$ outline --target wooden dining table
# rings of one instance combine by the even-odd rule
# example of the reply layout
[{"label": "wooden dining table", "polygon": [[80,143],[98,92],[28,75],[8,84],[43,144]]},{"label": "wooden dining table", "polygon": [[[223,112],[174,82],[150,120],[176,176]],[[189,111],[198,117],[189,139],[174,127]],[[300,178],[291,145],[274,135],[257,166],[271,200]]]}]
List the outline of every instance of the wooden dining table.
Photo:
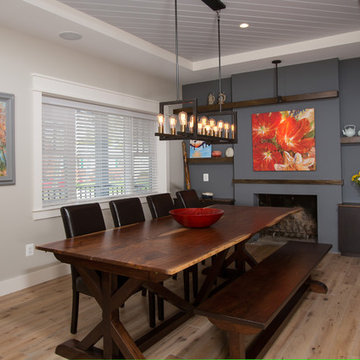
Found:
[{"label": "wooden dining table", "polygon": [[[55,353],[69,359],[78,358],[94,359],[104,358],[109,359],[121,357],[135,359],[145,358],[142,352],[192,316],[194,308],[207,298],[214,289],[217,277],[226,271],[234,261],[237,266],[232,271],[232,276],[240,276],[246,262],[253,267],[258,263],[245,249],[246,241],[263,229],[275,224],[290,214],[298,212],[300,208],[234,206],[230,205],[215,205],[224,211],[224,215],[219,221],[207,228],[186,228],[177,223],[171,216],[67,239],[37,246],[38,250],[52,252],[59,261],[73,265],[80,274],[90,292],[102,310],[102,320],[80,341],[72,339],[57,346]],[[119,318],[119,307],[141,287],[147,288],[179,309],[178,313],[169,318],[137,340],[132,338]],[[205,279],[198,294],[193,302],[186,301],[167,288],[165,280],[177,273],[211,257],[215,260],[207,270]],[[117,275],[127,276],[128,280],[118,289],[117,285]],[[103,349],[93,346],[103,337]]]}]

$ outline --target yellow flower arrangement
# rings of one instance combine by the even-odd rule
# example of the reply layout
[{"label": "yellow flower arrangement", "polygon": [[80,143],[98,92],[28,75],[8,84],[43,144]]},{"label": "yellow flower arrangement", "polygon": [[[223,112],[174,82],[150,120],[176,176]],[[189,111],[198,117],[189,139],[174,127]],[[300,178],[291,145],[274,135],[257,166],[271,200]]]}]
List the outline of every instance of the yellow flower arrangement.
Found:
[{"label": "yellow flower arrangement", "polygon": [[353,175],[351,180],[353,180],[351,181],[357,184],[360,185],[360,170],[359,173]]}]

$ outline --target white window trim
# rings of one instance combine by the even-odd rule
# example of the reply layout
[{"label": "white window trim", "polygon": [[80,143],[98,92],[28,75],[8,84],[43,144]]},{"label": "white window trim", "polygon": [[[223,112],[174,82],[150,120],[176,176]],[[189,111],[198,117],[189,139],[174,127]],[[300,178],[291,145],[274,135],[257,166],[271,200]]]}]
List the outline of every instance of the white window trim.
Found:
[{"label": "white window trim", "polygon": [[[36,220],[60,216],[59,206],[43,209],[42,204],[42,118],[42,98],[43,94],[74,99],[80,101],[87,101],[98,104],[118,107],[124,109],[138,111],[150,114],[157,115],[159,102],[122,93],[78,83],[38,74],[32,74],[33,112],[33,167],[34,171],[33,176],[33,219]],[[169,168],[168,145],[166,141],[160,141],[154,136],[157,144],[159,192],[169,192],[170,185],[169,180]],[[103,209],[108,208],[108,198],[103,201],[98,201]],[[145,198],[143,196],[140,201],[145,202]]]}]

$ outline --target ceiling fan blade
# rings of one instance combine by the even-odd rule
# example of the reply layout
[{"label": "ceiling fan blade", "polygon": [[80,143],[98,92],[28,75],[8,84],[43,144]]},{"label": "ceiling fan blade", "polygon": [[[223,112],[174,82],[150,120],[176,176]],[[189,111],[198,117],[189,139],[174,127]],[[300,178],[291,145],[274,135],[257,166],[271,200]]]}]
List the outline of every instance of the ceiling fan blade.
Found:
[{"label": "ceiling fan blade", "polygon": [[222,1],[218,0],[202,0],[205,4],[209,6],[212,10],[216,11],[227,8],[226,7],[226,6]]}]

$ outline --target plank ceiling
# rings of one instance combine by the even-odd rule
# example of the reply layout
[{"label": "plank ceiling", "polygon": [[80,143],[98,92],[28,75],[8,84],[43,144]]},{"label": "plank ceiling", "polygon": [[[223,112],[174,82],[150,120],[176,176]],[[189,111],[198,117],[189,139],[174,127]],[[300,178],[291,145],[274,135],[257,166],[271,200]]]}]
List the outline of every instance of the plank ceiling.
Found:
[{"label": "plank ceiling", "polygon": [[[227,8],[221,12],[221,41],[222,55],[229,55],[302,41],[360,30],[360,0],[223,0]],[[60,2],[132,34],[169,51],[174,52],[174,0],[59,0]],[[217,36],[216,13],[199,0],[178,0],[179,42],[179,55],[192,61],[197,61],[217,57]],[[249,29],[241,30],[238,25],[244,21],[250,24]]]}]

